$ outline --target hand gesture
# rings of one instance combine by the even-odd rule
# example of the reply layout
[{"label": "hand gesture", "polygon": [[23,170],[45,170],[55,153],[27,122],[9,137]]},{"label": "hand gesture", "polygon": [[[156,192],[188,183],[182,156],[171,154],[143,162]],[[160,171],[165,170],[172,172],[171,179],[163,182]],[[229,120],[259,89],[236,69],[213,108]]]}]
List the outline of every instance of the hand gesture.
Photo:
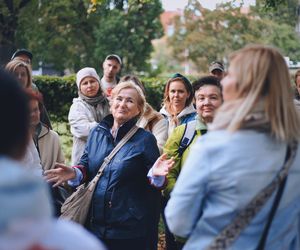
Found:
[{"label": "hand gesture", "polygon": [[47,170],[44,172],[47,182],[52,182],[54,183],[53,187],[59,186],[60,185],[67,181],[75,178],[76,176],[76,172],[74,168],[66,166],[66,165],[58,163],[56,163],[54,169]]},{"label": "hand gesture", "polygon": [[167,159],[167,154],[165,153],[159,157],[156,161],[153,166],[152,171],[153,176],[166,176],[168,173],[170,168],[172,168],[175,162],[174,161],[172,156],[170,159]]}]

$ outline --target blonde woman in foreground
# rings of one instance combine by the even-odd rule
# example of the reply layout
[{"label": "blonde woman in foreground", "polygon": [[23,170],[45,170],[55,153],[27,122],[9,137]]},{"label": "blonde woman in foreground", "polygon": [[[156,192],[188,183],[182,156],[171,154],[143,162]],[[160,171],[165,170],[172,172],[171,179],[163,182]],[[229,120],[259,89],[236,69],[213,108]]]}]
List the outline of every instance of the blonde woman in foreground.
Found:
[{"label": "blonde woman in foreground", "polygon": [[[173,190],[170,200],[166,208],[166,218],[170,229],[175,235],[188,238],[183,249],[257,249],[267,221],[270,221],[270,227],[266,237],[266,243],[264,249],[281,250],[293,250],[300,249],[299,228],[300,198],[299,184],[300,174],[300,154],[298,145],[300,122],[294,106],[288,69],[282,55],[275,48],[259,45],[252,45],[244,48],[230,55],[230,64],[228,75],[222,80],[224,103],[218,111],[207,135],[200,138],[192,149]],[[271,193],[270,198],[262,202],[262,207],[254,212],[259,203],[253,205],[244,218],[237,217],[249,204],[256,195],[264,193],[263,189],[275,180],[284,164],[286,158],[292,163],[289,169],[285,186],[273,218],[269,219],[279,184]],[[220,234],[225,227],[230,227],[235,219],[239,220],[237,227],[231,228],[224,238]],[[287,146],[294,140],[289,151],[291,156],[295,155],[294,159],[287,154]],[[255,216],[247,216],[251,213]],[[219,237],[218,241],[214,240]]]}]

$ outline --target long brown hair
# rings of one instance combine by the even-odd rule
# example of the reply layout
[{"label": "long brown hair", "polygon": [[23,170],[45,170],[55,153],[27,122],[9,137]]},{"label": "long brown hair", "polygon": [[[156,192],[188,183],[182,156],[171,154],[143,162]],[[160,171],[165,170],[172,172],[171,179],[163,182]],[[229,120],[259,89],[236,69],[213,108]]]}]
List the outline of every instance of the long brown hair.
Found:
[{"label": "long brown hair", "polygon": [[173,82],[177,81],[181,81],[184,85],[186,90],[189,95],[189,96],[186,101],[185,106],[185,107],[189,106],[192,102],[194,96],[193,95],[193,90],[192,86],[190,82],[187,78],[182,75],[178,73],[175,73],[173,77],[168,80],[165,86],[164,95],[164,99],[163,104],[168,112],[172,115],[172,111],[169,95],[170,84]]}]

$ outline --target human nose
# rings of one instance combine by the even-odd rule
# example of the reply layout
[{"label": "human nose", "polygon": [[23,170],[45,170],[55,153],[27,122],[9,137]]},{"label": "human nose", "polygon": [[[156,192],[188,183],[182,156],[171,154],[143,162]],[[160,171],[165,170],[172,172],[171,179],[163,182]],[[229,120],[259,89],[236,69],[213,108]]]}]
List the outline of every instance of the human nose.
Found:
[{"label": "human nose", "polygon": [[212,103],[211,102],[210,98],[205,98],[204,101],[204,105],[208,105]]},{"label": "human nose", "polygon": [[90,87],[88,88],[92,87],[93,84],[94,83],[89,81],[87,85],[87,87]]},{"label": "human nose", "polygon": [[123,101],[120,101],[119,105],[122,107],[124,107],[126,104],[126,100],[121,100]]}]

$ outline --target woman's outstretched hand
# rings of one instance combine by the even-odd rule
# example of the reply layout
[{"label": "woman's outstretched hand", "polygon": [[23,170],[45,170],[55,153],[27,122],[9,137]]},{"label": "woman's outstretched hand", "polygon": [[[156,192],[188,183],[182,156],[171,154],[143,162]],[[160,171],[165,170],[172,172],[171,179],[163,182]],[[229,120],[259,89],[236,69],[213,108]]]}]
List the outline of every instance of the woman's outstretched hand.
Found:
[{"label": "woman's outstretched hand", "polygon": [[167,154],[165,153],[159,157],[156,161],[153,166],[152,171],[153,176],[166,176],[171,168],[172,168],[175,162],[174,161],[172,156],[170,159],[167,159]]},{"label": "woman's outstretched hand", "polygon": [[75,178],[76,176],[76,172],[74,168],[64,165],[65,164],[56,163],[54,169],[47,170],[44,172],[45,178],[48,181],[46,182],[54,183],[53,187],[59,186],[60,185],[67,181]]}]

